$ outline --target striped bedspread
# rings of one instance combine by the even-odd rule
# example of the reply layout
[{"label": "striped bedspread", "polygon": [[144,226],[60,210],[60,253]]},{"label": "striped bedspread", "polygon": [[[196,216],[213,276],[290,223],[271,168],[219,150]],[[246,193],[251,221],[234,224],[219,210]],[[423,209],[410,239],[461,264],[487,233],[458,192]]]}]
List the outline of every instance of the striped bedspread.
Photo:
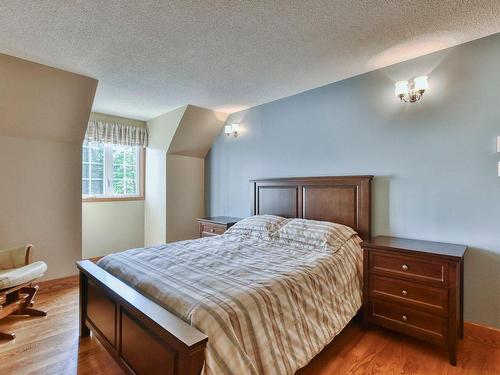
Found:
[{"label": "striped bedspread", "polygon": [[204,374],[244,375],[249,374],[292,374],[305,365],[341,331],[361,306],[362,284],[362,254],[358,237],[354,236],[330,251],[305,249],[255,237],[232,234],[173,243],[145,249],[135,249],[106,256],[97,264],[207,335],[209,339],[207,347]]}]

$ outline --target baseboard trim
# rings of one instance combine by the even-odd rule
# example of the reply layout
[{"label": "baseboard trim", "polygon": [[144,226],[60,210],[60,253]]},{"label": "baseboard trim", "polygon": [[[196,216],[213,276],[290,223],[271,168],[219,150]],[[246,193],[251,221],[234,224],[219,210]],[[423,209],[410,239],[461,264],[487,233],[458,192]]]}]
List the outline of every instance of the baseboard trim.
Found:
[{"label": "baseboard trim", "polygon": [[500,328],[497,328],[480,324],[471,322],[469,321],[464,321],[464,329],[485,329],[491,331],[493,331],[491,332],[500,336]]},{"label": "baseboard trim", "polygon": [[78,275],[69,276],[50,280],[42,281],[36,283],[40,288],[38,293],[49,293],[58,291],[64,289],[73,288],[78,286],[79,282]]},{"label": "baseboard trim", "polygon": [[[77,274],[65,277],[35,282],[40,288],[38,293],[47,293],[54,292],[59,290],[71,288],[79,286],[79,278]],[[87,259],[95,263],[104,256],[98,256]]]}]

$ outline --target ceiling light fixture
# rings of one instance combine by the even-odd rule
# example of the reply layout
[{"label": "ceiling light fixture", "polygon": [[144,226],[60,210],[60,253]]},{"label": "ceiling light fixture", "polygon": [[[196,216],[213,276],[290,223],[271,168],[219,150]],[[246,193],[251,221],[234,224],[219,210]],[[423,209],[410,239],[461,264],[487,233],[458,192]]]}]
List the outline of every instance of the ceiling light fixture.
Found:
[{"label": "ceiling light fixture", "polygon": [[428,76],[420,76],[411,81],[399,81],[395,83],[395,94],[399,97],[401,101],[408,103],[413,103],[421,99],[424,93],[428,88]]}]

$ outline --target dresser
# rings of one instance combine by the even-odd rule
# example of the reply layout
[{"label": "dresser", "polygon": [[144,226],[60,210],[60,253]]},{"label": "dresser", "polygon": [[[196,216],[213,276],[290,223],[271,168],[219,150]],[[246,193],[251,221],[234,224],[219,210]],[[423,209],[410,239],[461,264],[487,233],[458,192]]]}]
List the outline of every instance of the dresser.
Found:
[{"label": "dresser", "polygon": [[222,234],[233,225],[237,222],[241,220],[241,218],[222,216],[213,216],[215,217],[198,218],[197,220],[199,224],[199,237],[206,237],[218,235]]},{"label": "dresser", "polygon": [[363,322],[366,329],[371,325],[381,326],[428,342],[447,349],[450,363],[456,365],[456,354],[458,337],[463,338],[463,278],[464,256],[467,246],[382,236],[378,236],[362,243],[364,258]]}]

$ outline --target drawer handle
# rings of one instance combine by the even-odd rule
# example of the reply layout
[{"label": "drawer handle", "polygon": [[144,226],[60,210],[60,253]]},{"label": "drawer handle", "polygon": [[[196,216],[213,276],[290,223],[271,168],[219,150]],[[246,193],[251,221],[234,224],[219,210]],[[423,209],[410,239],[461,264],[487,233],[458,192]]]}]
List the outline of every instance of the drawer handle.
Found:
[{"label": "drawer handle", "polygon": [[213,227],[210,231],[213,233],[214,231],[215,233],[215,229]]},{"label": "drawer handle", "polygon": [[408,294],[409,293],[405,290],[402,290],[401,293],[403,296],[407,296]]},{"label": "drawer handle", "polygon": [[405,272],[406,271],[409,269],[408,265],[404,264],[403,263],[402,268]]},{"label": "drawer handle", "polygon": [[406,322],[408,319],[409,318],[405,315],[402,315],[401,319]]}]

